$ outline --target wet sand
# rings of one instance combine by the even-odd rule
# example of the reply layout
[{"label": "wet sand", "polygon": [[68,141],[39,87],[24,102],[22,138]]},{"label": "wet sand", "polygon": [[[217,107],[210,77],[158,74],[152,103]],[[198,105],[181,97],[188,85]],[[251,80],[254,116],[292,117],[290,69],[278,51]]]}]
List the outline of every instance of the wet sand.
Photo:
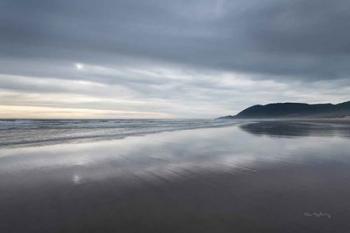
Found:
[{"label": "wet sand", "polygon": [[68,232],[124,232],[177,232],[181,233],[198,232],[294,232],[336,232],[342,233],[350,231],[350,178],[350,125],[336,126],[324,123],[299,123],[263,122],[230,127],[169,132],[137,137],[131,137],[120,140],[80,144],[65,144],[37,147],[1,149],[0,157],[0,232],[13,233]]}]

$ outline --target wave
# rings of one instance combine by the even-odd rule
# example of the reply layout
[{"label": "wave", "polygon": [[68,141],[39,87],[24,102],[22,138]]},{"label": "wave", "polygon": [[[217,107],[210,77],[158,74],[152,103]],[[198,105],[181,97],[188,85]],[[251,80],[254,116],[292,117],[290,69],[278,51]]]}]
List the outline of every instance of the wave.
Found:
[{"label": "wave", "polygon": [[37,146],[42,145],[63,143],[86,142],[84,141],[97,140],[119,139],[131,136],[142,135],[169,131],[216,127],[220,127],[232,125],[238,123],[237,121],[217,120],[155,120],[151,119],[143,120],[118,119],[116,120],[0,120],[0,147]]}]

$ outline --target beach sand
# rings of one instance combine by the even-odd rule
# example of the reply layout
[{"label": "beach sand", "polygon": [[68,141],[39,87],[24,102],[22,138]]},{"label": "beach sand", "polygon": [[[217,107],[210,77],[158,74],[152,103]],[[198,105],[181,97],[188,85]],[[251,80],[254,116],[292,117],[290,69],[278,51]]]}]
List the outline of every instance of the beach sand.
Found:
[{"label": "beach sand", "polygon": [[35,147],[7,148],[0,150],[0,232],[13,233],[61,233],[118,232],[125,233],[134,232],[147,233],[164,232],[195,233],[248,232],[284,232],[323,232],[342,233],[350,231],[350,142],[350,126],[346,124],[338,125],[323,123],[316,124],[288,122],[281,123],[263,122],[221,128],[201,129],[170,132],[126,138],[121,140],[103,141],[92,143],[64,144]]}]

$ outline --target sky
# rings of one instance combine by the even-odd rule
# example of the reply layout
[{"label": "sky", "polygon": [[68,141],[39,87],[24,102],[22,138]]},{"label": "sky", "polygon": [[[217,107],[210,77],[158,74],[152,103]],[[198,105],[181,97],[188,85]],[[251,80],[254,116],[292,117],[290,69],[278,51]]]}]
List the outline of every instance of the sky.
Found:
[{"label": "sky", "polygon": [[277,102],[336,103],[350,100],[350,1],[344,0],[172,0],[0,0],[0,118],[208,118],[237,113],[250,105]]}]

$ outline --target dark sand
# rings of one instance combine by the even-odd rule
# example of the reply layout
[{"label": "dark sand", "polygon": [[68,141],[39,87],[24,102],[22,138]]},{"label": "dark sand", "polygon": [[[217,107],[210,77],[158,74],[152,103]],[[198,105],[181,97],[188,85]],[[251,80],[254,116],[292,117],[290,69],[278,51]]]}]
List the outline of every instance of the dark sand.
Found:
[{"label": "dark sand", "polygon": [[172,233],[238,232],[271,233],[320,232],[343,233],[350,232],[350,137],[350,125],[317,124],[309,123],[266,122],[223,128],[171,132],[97,143],[55,145],[40,147],[0,149],[0,233],[87,233],[91,232],[106,233],[113,232]]}]

